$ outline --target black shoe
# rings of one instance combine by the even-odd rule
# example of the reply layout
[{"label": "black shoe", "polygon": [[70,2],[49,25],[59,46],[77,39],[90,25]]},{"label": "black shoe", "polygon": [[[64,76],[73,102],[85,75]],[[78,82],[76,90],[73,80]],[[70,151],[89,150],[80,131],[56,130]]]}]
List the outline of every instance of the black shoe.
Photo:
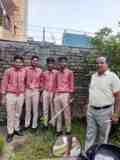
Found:
[{"label": "black shoe", "polygon": [[44,126],[43,130],[47,131],[48,130],[48,126]]},{"label": "black shoe", "polygon": [[51,124],[49,124],[48,128],[51,129],[56,129],[54,128],[56,127]]},{"label": "black shoe", "polygon": [[56,135],[57,137],[62,135],[62,131],[58,131],[60,132],[56,132]]},{"label": "black shoe", "polygon": [[43,129],[44,127],[45,126],[41,123],[39,126],[40,129]]},{"label": "black shoe", "polygon": [[25,131],[29,129],[31,128],[29,127],[25,127],[25,126],[20,130]]},{"label": "black shoe", "polygon": [[65,132],[66,135],[71,135],[71,134],[70,130],[69,132]]},{"label": "black shoe", "polygon": [[13,134],[8,134],[6,138],[7,143],[8,143],[12,142],[13,138]]},{"label": "black shoe", "polygon": [[18,136],[23,136],[23,133],[20,131],[15,131],[15,134]]},{"label": "black shoe", "polygon": [[31,128],[30,131],[32,134],[36,133],[38,129],[39,128]]},{"label": "black shoe", "polygon": [[44,125],[45,124],[40,124],[40,129],[42,129],[44,131],[48,130],[48,126]]}]

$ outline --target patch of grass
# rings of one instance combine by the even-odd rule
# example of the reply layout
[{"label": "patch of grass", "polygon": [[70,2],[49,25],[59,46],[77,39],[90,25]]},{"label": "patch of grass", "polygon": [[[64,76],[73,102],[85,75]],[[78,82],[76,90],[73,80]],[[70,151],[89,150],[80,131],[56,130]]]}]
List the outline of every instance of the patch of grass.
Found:
[{"label": "patch of grass", "polygon": [[120,124],[115,124],[117,125],[112,125],[111,133],[110,138],[110,142],[113,144],[120,146]]},{"label": "patch of grass", "polygon": [[0,156],[2,154],[4,149],[5,143],[4,137],[1,135],[0,136]]},{"label": "patch of grass", "polygon": [[[51,157],[51,159],[52,160],[54,160],[54,157],[51,156],[50,155],[49,153],[51,153],[50,150],[52,149],[52,145],[54,144],[56,137],[55,138],[55,133],[53,130],[49,129],[48,131],[44,131],[40,129],[38,129],[36,133],[31,133],[30,131],[26,131],[25,134],[28,135],[28,136],[23,147],[16,151],[15,156],[9,160],[46,160],[50,159],[49,157]],[[85,128],[86,128],[85,124],[85,120],[84,119],[82,120],[73,120],[72,127],[72,135],[75,136],[77,136],[79,140],[80,139],[82,146],[84,146],[85,136]],[[110,139],[111,143],[115,144],[120,145],[120,133],[119,126],[120,128],[119,124],[118,126],[114,126],[112,133],[110,137]]]},{"label": "patch of grass", "polygon": [[49,130],[48,131],[44,131],[44,132],[40,130],[39,130],[35,133],[31,134],[26,132],[27,135],[28,133],[28,137],[24,145],[24,147],[15,153],[16,159],[14,160],[35,160],[44,159],[49,157],[49,153],[52,146],[54,142],[55,138],[55,136],[53,132]]},{"label": "patch of grass", "polygon": [[[51,150],[56,138],[54,130],[48,129],[48,131],[43,131],[40,129],[38,129],[36,133],[31,133],[28,131],[24,133],[28,135],[28,137],[24,145],[24,147],[15,153],[15,159],[12,160],[38,160],[43,159],[47,160],[49,156],[50,158],[51,156],[51,160],[55,159],[55,157],[52,157],[51,154]],[[77,136],[83,144],[85,136],[85,131],[84,127],[80,128],[81,125],[79,120],[74,120],[72,124],[72,135]]]},{"label": "patch of grass", "polygon": [[77,137],[80,141],[82,145],[83,146],[84,146],[85,134],[85,127],[86,129],[85,124],[85,119],[78,120],[80,119],[75,119],[74,121],[73,119],[72,128],[72,134]]}]

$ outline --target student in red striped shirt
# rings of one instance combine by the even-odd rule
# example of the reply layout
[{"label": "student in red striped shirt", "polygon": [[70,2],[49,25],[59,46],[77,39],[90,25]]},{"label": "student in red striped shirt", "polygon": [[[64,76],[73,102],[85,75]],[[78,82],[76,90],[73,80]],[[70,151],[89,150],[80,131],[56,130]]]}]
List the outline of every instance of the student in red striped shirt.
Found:
[{"label": "student in red striped shirt", "polygon": [[[56,82],[55,83],[56,79],[56,76],[57,70],[53,69],[55,68],[55,59],[52,57],[48,57],[46,61],[47,65],[47,70],[43,72],[43,92],[42,96],[43,100],[43,119],[44,127],[48,128],[46,127],[48,127],[48,119],[49,109],[50,111],[50,118],[52,119],[54,115],[55,114],[53,101],[55,92]],[[55,127],[55,121],[53,120],[51,125],[54,127]]]},{"label": "student in red striped shirt", "polygon": [[14,62],[13,66],[6,70],[3,76],[2,82],[1,84],[2,102],[5,103],[6,103],[7,115],[7,132],[8,130],[7,141],[8,143],[12,141],[13,139],[13,135],[16,134],[19,136],[22,136],[22,134],[20,130],[20,118],[23,106],[24,101],[25,83],[25,69],[23,68],[23,64],[24,62],[23,57],[19,56],[15,56],[14,58]]},{"label": "student in red striped shirt", "polygon": [[39,66],[39,57],[37,56],[32,56],[31,61],[31,66],[27,67],[26,68],[26,83],[25,100],[26,107],[25,120],[25,128],[26,128],[30,127],[31,115],[31,111],[33,108],[33,114],[32,125],[32,129],[35,130],[36,130],[36,129],[38,125],[37,120],[38,122],[38,110],[40,94],[40,90],[42,89],[42,70]]},{"label": "student in red striped shirt", "polygon": [[[74,91],[74,76],[73,71],[68,68],[68,61],[67,57],[63,56],[62,56],[58,58],[59,69],[57,73],[56,80],[56,90],[54,102],[55,104],[55,110],[56,114],[60,112],[63,108],[64,117],[65,121],[65,130],[66,134],[70,134],[71,130],[71,110],[70,105],[71,101],[71,97]],[[62,134],[63,129],[62,124],[62,115],[60,114],[58,114],[56,126],[56,130],[57,134],[58,135]]]}]

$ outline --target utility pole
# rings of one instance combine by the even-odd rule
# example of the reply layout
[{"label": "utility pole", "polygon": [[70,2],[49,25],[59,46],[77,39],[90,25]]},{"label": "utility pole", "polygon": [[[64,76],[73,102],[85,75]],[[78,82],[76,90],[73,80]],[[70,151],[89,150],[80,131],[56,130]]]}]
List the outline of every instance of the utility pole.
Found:
[{"label": "utility pole", "polygon": [[45,32],[45,27],[43,27],[43,42],[45,42],[45,34],[46,30]]}]

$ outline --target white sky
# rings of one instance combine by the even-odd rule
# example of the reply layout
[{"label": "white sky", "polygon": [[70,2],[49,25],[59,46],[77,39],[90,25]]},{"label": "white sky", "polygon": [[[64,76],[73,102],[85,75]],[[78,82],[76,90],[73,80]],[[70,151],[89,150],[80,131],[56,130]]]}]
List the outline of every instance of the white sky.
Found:
[{"label": "white sky", "polygon": [[116,31],[120,30],[120,28],[118,28],[118,21],[120,21],[120,0],[29,0],[28,17],[28,35],[34,37],[34,39],[38,40],[42,40],[42,28],[45,27],[46,29],[46,39],[60,43],[62,34],[64,29],[68,29],[68,30],[72,29],[80,31],[90,32],[94,32],[105,26],[107,26],[113,28],[115,32]]}]

